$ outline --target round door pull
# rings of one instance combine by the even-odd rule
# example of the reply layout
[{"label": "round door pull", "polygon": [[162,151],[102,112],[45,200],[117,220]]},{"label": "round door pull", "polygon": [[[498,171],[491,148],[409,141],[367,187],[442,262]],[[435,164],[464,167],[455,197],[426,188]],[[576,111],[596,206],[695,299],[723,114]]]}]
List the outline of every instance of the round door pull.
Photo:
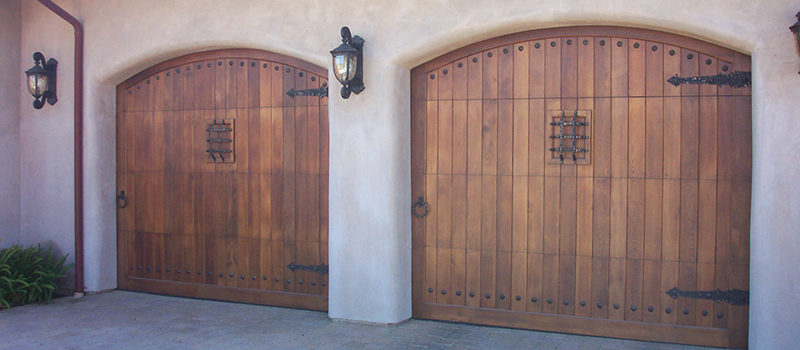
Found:
[{"label": "round door pull", "polygon": [[[412,206],[411,210],[413,215],[418,218],[422,218],[426,217],[429,213],[429,207],[427,203],[425,202],[423,197],[419,197],[418,201],[415,202]],[[420,214],[417,209],[420,208],[424,209],[424,212]]]}]

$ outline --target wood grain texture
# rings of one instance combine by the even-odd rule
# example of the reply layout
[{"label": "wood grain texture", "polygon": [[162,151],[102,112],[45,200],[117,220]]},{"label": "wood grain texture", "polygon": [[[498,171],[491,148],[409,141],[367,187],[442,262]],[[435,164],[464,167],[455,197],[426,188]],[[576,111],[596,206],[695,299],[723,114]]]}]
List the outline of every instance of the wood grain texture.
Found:
[{"label": "wood grain texture", "polygon": [[[285,95],[284,87],[305,88],[327,82],[325,70],[295,59],[262,51],[237,49],[210,51],[184,56],[153,66],[118,86],[118,187],[129,197],[129,207],[120,209],[118,231],[121,253],[119,283],[122,288],[159,293],[323,310],[328,307],[320,274],[304,271],[289,272],[285,266],[290,262],[302,265],[327,264],[327,253],[320,242],[327,242],[327,171],[327,114],[319,107],[327,102],[304,97],[293,100]],[[207,120],[235,120],[233,141],[237,156],[229,163],[206,163]],[[297,293],[290,296],[272,293],[266,290],[291,291]],[[216,290],[217,286],[236,287],[232,289]],[[127,264],[135,267],[129,274]]]},{"label": "wood grain texture", "polygon": [[[547,330],[556,328],[582,334],[595,327],[605,336],[657,340],[666,332],[674,335],[666,341],[721,346],[746,343],[747,308],[681,297],[674,299],[663,293],[675,286],[682,290],[715,290],[747,285],[750,188],[752,153],[749,90],[690,85],[673,86],[666,81],[673,76],[714,75],[732,69],[749,70],[749,57],[710,44],[662,32],[616,27],[569,27],[523,32],[487,40],[439,56],[412,71],[412,140],[426,144],[422,147],[412,145],[412,192],[434,204],[429,216],[413,226],[414,257],[413,272],[414,317]],[[560,128],[548,124],[563,113],[579,110],[592,114],[589,136],[590,161],[574,165],[549,150]]]}]

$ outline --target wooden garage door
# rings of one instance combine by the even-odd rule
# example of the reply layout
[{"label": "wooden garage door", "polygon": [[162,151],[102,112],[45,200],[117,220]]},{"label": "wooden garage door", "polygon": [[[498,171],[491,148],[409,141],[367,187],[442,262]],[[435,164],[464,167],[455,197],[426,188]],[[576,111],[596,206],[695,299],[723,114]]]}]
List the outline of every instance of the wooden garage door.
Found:
[{"label": "wooden garage door", "polygon": [[748,314],[746,293],[749,288],[749,236],[751,161],[750,89],[703,84],[670,84],[668,78],[725,75],[718,82],[737,71],[750,72],[749,56],[685,37],[651,31],[609,27],[574,27],[520,33],[478,43],[437,58],[412,70],[412,191],[415,214],[424,218],[413,218],[413,301],[414,317],[634,339],[718,346],[746,347]]},{"label": "wooden garage door", "polygon": [[223,50],[198,53],[167,61],[143,71],[117,87],[117,193],[124,191],[128,206],[118,209],[118,284],[121,289],[322,310],[327,310],[328,218],[328,136],[327,97],[303,96],[290,97],[286,92],[327,87],[327,70],[289,57],[255,50]]}]

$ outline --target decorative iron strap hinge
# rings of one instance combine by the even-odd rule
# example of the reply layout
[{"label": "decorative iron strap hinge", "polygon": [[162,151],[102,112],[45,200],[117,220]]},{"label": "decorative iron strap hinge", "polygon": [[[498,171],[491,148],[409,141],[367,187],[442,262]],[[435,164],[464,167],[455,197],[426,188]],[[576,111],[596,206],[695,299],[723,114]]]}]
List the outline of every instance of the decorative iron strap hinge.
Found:
[{"label": "decorative iron strap hinge", "polygon": [[709,76],[702,76],[683,78],[679,77],[677,74],[668,80],[667,81],[677,87],[683,84],[704,84],[722,86],[729,86],[735,88],[751,87],[751,72],[745,71],[736,71],[728,75],[720,74]]},{"label": "decorative iron strap hinge", "polygon": [[320,273],[322,275],[328,274],[329,266],[324,264],[318,265],[297,265],[292,262],[289,265],[285,266],[293,272],[297,270]]},{"label": "decorative iron strap hinge", "polygon": [[674,299],[678,297],[687,297],[697,299],[712,300],[718,303],[721,302],[727,302],[733,305],[749,305],[749,291],[734,289],[726,291],[722,291],[718,289],[714,291],[682,291],[674,287],[665,293]]},{"label": "decorative iron strap hinge", "polygon": [[293,99],[296,96],[317,96],[321,98],[324,97],[328,97],[328,89],[327,85],[324,85],[316,89],[296,90],[292,87],[286,94]]}]

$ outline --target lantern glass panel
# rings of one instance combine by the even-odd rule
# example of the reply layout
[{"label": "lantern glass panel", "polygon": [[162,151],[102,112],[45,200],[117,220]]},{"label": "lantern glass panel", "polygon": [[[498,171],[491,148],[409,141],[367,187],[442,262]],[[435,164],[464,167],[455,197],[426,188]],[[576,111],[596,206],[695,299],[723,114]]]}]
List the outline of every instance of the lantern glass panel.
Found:
[{"label": "lantern glass panel", "polygon": [[344,85],[345,85],[349,82],[355,77],[357,64],[357,55],[354,53],[338,53],[333,56],[333,63],[334,73],[337,79]]},{"label": "lantern glass panel", "polygon": [[36,98],[41,97],[47,89],[48,79],[47,75],[43,74],[32,74],[28,76],[28,89],[31,94]]}]

